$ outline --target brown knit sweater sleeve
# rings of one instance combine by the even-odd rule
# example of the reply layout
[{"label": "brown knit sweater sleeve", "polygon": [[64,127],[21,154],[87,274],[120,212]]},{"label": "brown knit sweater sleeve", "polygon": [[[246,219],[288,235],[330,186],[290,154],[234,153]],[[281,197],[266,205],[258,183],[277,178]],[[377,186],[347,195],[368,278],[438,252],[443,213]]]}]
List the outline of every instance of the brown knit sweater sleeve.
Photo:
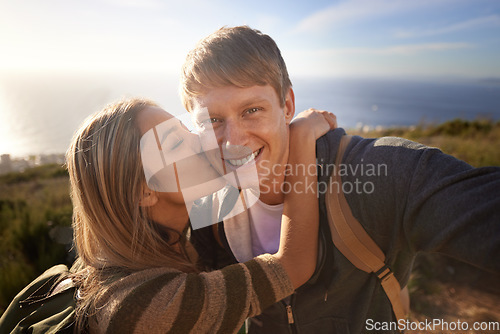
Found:
[{"label": "brown knit sweater sleeve", "polygon": [[108,290],[99,304],[103,306],[98,309],[95,317],[90,322],[91,332],[102,333],[236,333],[246,318],[259,314],[267,307],[293,293],[293,287],[286,272],[278,261],[267,253],[245,263],[231,265],[221,270],[198,274],[188,274],[168,269],[151,269],[132,274],[114,283]]}]

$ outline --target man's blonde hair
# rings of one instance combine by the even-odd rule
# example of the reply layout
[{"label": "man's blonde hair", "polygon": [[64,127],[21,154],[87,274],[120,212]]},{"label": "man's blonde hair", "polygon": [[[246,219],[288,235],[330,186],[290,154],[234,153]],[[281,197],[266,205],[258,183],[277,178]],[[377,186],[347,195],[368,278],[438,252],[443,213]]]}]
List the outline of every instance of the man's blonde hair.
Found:
[{"label": "man's blonde hair", "polygon": [[247,26],[239,26],[235,27],[224,27],[215,32],[198,42],[194,49],[188,53],[182,68],[180,88],[180,93],[185,109],[191,112],[193,99],[208,92],[211,88],[217,88],[226,86],[249,87],[256,85],[269,85],[274,88],[280,101],[281,106],[284,106],[286,96],[292,85],[281,52],[272,38],[258,31]]}]

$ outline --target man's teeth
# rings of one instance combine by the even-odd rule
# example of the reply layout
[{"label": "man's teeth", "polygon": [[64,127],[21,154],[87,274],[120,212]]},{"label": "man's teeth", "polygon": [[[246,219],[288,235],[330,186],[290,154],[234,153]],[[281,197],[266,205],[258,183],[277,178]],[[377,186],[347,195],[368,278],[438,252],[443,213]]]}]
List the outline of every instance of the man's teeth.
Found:
[{"label": "man's teeth", "polygon": [[257,156],[260,151],[261,150],[258,150],[254,152],[246,157],[242,159],[236,160],[230,159],[226,160],[231,164],[235,166],[240,166],[245,164],[253,160]]}]

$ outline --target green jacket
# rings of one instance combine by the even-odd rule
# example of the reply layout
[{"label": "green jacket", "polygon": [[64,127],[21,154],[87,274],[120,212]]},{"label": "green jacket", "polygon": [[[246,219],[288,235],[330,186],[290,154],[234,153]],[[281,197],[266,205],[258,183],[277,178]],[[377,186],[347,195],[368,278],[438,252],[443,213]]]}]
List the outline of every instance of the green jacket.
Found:
[{"label": "green jacket", "polygon": [[75,305],[75,296],[76,288],[71,280],[64,280],[69,273],[67,266],[63,265],[57,265],[50,268],[24,288],[13,300],[0,319],[0,333],[73,333]]}]

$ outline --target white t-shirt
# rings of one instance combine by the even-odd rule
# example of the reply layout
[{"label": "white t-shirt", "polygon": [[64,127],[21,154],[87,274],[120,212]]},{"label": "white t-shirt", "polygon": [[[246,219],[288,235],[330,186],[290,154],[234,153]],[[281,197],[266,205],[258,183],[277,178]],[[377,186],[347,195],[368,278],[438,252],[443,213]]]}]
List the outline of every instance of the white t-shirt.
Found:
[{"label": "white t-shirt", "polygon": [[258,200],[255,204],[251,206],[249,210],[250,216],[250,225],[252,245],[252,250],[253,256],[257,256],[266,253],[274,254],[278,251],[279,247],[281,224],[281,218],[284,206],[283,204],[273,205],[269,205]]}]

